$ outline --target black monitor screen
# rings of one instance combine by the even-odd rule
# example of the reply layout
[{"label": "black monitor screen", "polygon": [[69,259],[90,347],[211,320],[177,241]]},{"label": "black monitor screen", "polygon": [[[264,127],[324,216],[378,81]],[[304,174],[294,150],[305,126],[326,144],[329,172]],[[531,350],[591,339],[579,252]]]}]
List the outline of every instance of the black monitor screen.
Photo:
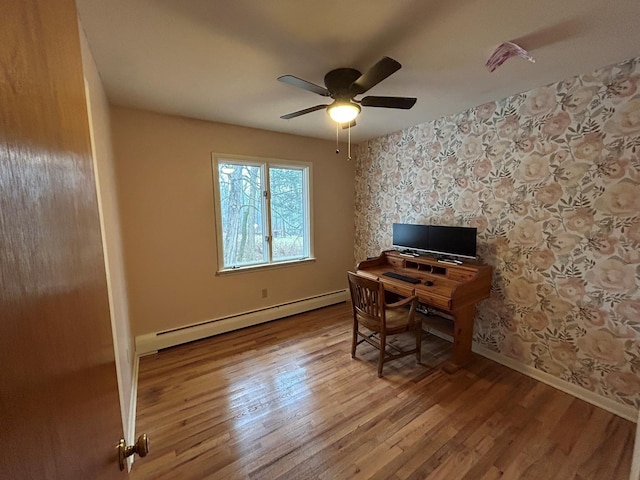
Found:
[{"label": "black monitor screen", "polygon": [[424,251],[428,250],[429,232],[429,226],[425,225],[406,224],[394,223],[393,226],[393,246],[397,248],[420,251]]},{"label": "black monitor screen", "polygon": [[476,243],[477,229],[472,227],[462,227],[440,226],[430,225],[429,229],[428,246],[427,250],[433,253],[458,256],[472,258],[476,258]]}]

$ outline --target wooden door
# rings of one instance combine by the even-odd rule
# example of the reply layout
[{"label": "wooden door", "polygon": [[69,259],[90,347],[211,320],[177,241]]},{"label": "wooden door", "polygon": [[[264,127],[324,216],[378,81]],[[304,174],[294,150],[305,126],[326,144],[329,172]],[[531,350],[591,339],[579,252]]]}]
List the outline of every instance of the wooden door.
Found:
[{"label": "wooden door", "polygon": [[122,433],[103,254],[91,154],[76,12],[73,0],[0,0],[0,477],[10,479],[121,479],[129,476],[119,470],[115,447]]}]

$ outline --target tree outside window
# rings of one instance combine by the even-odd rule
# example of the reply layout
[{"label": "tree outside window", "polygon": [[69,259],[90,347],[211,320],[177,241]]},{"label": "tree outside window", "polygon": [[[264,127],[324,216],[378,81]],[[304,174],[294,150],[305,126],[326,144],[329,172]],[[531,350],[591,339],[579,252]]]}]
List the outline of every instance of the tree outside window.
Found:
[{"label": "tree outside window", "polygon": [[309,200],[310,168],[309,164],[255,159],[243,159],[225,156],[214,156],[214,182],[216,186],[216,208],[218,220],[218,232],[219,252],[223,270],[299,260],[309,258],[311,249],[310,242],[310,211]]}]

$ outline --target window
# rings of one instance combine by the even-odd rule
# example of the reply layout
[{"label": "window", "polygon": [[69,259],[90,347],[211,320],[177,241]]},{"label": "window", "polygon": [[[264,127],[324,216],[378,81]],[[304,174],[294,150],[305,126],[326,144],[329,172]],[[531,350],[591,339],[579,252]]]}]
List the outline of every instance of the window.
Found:
[{"label": "window", "polygon": [[310,179],[311,167],[308,163],[214,155],[213,165],[218,232],[218,247],[220,270],[225,270],[297,261],[311,257],[310,207]]}]

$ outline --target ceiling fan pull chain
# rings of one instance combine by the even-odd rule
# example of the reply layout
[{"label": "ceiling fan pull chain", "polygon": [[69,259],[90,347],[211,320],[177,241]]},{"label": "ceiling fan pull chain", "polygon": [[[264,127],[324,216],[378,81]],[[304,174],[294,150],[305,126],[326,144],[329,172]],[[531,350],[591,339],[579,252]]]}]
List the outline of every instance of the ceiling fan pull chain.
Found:
[{"label": "ceiling fan pull chain", "polygon": [[340,126],[337,122],[336,124],[336,154],[338,154],[340,153],[339,148],[339,126]]},{"label": "ceiling fan pull chain", "polygon": [[350,135],[351,124],[350,122],[348,129],[348,160],[351,160],[351,152]]}]

